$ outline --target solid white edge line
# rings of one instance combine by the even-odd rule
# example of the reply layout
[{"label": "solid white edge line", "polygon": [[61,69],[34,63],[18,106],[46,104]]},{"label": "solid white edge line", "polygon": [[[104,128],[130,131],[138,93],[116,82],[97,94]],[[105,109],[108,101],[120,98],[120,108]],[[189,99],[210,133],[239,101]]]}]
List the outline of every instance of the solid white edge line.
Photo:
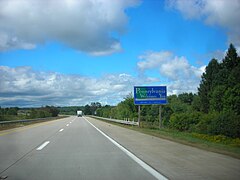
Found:
[{"label": "solid white edge line", "polygon": [[59,132],[61,132],[65,129],[60,129]]},{"label": "solid white edge line", "polygon": [[50,143],[50,141],[47,141],[45,142],[35,150],[41,150],[46,146],[48,146],[46,145]]},{"label": "solid white edge line", "polygon": [[167,178],[154,169],[150,166],[144,162],[132,153],[122,146],[117,142],[110,137],[108,136],[94,125],[85,118],[83,117],[87,122],[91,125],[104,136],[108,139],[115,145],[119,148],[131,158],[136,162],[142,167],[146,170],[156,178],[159,180],[167,180]]}]

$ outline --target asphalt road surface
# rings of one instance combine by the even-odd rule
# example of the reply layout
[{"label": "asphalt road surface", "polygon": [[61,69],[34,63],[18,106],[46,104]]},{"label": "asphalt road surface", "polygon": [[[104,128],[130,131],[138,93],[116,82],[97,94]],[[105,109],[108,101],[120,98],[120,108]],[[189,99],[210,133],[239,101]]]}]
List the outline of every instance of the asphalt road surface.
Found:
[{"label": "asphalt road surface", "polygon": [[0,180],[4,179],[19,180],[76,180],[95,180],[93,179],[102,180],[128,180],[135,179],[139,180],[164,179],[192,179],[196,180],[207,179],[234,179],[238,180],[240,176],[240,160],[224,155],[207,151],[181,144],[148,135],[91,118],[81,117],[71,117],[63,119],[56,120],[4,131],[0,131]]},{"label": "asphalt road surface", "polygon": [[132,152],[138,157],[148,164],[156,169],[156,170],[170,179],[197,180],[215,179],[220,180],[240,180],[240,159],[234,158],[229,156],[200,149],[189,146],[171,141],[138,132],[111,124],[102,121],[87,117],[88,121],[92,123],[116,141]]},{"label": "asphalt road surface", "polygon": [[101,180],[134,179],[138,180],[163,179],[165,178],[159,174],[153,169],[140,160],[135,157],[131,157],[131,153],[122,149],[110,139],[100,132],[84,118],[72,117],[68,118],[42,123],[5,131],[0,131],[0,179],[15,180],[60,180],[62,179],[67,180],[96,179]]}]

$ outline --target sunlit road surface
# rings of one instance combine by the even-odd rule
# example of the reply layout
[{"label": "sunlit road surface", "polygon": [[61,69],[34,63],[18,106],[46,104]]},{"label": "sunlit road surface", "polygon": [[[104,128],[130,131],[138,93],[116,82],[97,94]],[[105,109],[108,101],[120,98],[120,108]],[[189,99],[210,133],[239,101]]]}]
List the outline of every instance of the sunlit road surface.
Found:
[{"label": "sunlit road surface", "polygon": [[4,131],[0,131],[0,179],[24,180],[63,179],[98,179],[102,180],[133,179],[182,179],[239,179],[240,175],[240,160],[235,158],[220,154],[206,151],[144,134],[87,117],[73,117],[75,116],[64,119],[36,124],[20,128]]},{"label": "sunlit road surface", "polygon": [[166,176],[170,179],[187,179],[191,180],[214,179],[222,179],[224,180],[229,179],[233,179],[240,180],[240,160],[232,157],[199,149],[189,146],[163,139],[155,137],[138,132],[101,121],[90,118],[86,118],[93,124],[103,131],[136,155],[136,156],[140,158],[145,162]]},{"label": "sunlit road surface", "polygon": [[126,152],[115,144],[85,119],[81,117],[70,117],[64,119],[33,125],[11,130],[4,131],[0,131],[0,179],[15,180],[52,180],[50,179],[59,180],[63,179],[66,180],[97,179],[101,180],[133,179],[140,180],[157,179],[164,179],[165,177],[158,174],[150,169],[140,162],[132,157]]}]

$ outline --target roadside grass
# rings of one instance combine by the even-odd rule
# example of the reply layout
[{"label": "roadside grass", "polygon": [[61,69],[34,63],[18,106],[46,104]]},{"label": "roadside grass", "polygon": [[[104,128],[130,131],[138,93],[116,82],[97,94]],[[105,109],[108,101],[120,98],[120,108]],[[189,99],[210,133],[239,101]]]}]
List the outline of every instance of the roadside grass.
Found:
[{"label": "roadside grass", "polygon": [[[134,126],[116,123],[114,122],[105,121],[100,119],[97,119],[104,122],[109,123],[116,125],[136,131],[146,134],[161,138],[179,143],[202,149],[209,151],[226,155],[240,159],[240,139],[238,138],[233,139],[222,135],[218,135],[214,136],[205,134],[192,133],[188,132],[181,132],[176,130],[164,128],[159,129],[157,126],[149,126],[144,121],[141,125],[141,128]],[[93,118],[96,119],[98,118]]]},{"label": "roadside grass", "polygon": [[[5,130],[16,128],[25,126],[33,124],[40,123],[48,121],[51,121],[64,118],[68,117],[70,116],[60,116],[52,118],[47,118],[44,120],[40,120],[25,122],[14,123],[8,124],[0,124],[0,131]],[[15,119],[18,120],[20,119]]]},{"label": "roadside grass", "polygon": [[227,155],[238,158],[240,159],[240,139],[238,138],[236,139],[228,138],[224,136],[219,135],[215,136],[213,136],[202,134],[193,133],[181,132],[170,129],[151,129],[147,128],[127,127],[129,128],[146,134],[165,139],[180,143],[194,147],[210,151]]},{"label": "roadside grass", "polygon": [[26,115],[21,115],[23,114],[19,115],[3,115],[5,116],[1,115],[0,118],[0,122],[3,121],[8,121],[17,120],[26,119]]}]

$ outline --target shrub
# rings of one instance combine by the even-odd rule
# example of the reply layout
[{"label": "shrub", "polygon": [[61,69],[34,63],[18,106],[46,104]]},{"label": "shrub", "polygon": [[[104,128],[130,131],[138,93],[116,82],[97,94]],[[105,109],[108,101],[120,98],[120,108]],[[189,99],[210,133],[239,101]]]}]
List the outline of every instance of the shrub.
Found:
[{"label": "shrub", "polygon": [[207,114],[203,115],[201,120],[200,121],[196,126],[196,132],[201,133],[209,134],[214,135],[222,135],[235,138],[240,137],[240,116],[232,112],[223,112],[219,113],[215,112],[216,113]]},{"label": "shrub", "polygon": [[210,125],[213,119],[216,119],[219,115],[219,113],[215,113],[217,112],[209,114],[204,114],[202,115],[200,120],[196,126],[195,127],[195,131],[198,133],[208,134],[212,134],[210,129]]},{"label": "shrub", "polygon": [[220,112],[215,118],[211,120],[211,122],[209,126],[209,130],[210,134],[217,135],[224,135],[226,136],[235,138],[240,137],[240,116],[235,114],[231,112]]},{"label": "shrub", "polygon": [[180,131],[194,131],[195,127],[195,125],[199,123],[200,119],[201,119],[202,113],[196,112],[192,112],[194,113],[180,113],[178,114],[174,113],[170,118],[169,127],[172,128],[176,129]]}]

